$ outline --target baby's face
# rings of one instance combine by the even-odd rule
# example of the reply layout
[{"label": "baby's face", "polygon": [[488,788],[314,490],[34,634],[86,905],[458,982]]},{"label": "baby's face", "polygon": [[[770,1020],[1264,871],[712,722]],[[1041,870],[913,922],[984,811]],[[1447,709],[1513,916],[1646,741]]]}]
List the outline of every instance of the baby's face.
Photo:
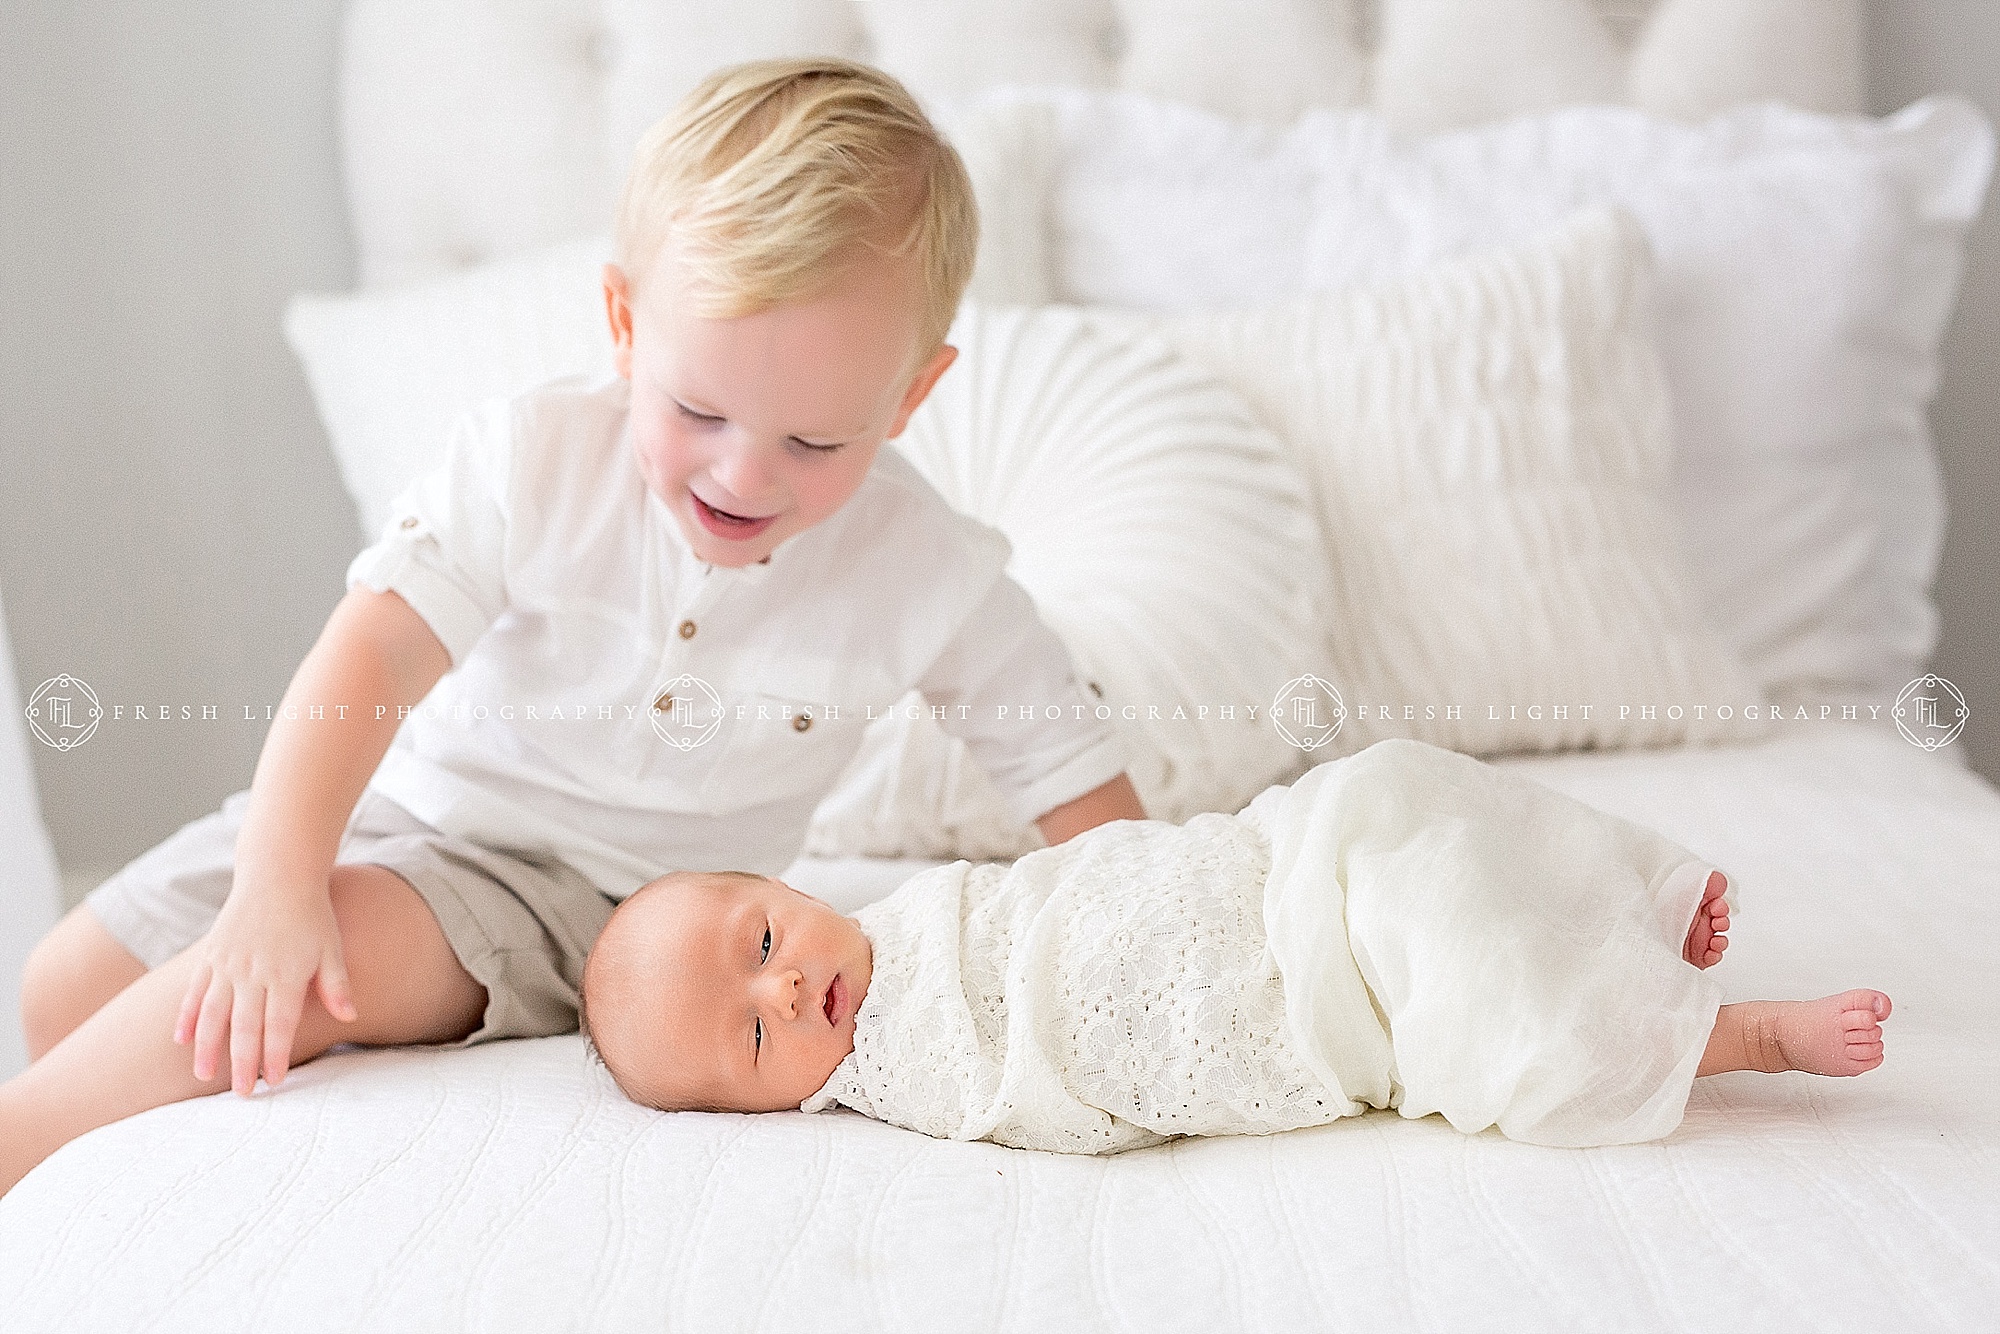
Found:
[{"label": "baby's face", "polygon": [[668,507],[697,556],[711,564],[737,568],[763,560],[785,539],[832,515],[860,487],[883,440],[897,435],[956,353],[943,347],[921,367],[914,365],[921,295],[913,260],[870,254],[853,262],[830,287],[816,295],[740,317],[714,320],[692,312],[690,278],[669,238],[634,298],[618,265],[606,265],[604,283],[618,370],[631,381],[630,435],[638,466],[650,490]]},{"label": "baby's face", "polygon": [[646,887],[620,907],[594,947],[584,986],[592,1038],[623,1086],[642,1100],[759,1112],[795,1107],[822,1086],[854,1046],[854,1019],[872,977],[872,948],[856,924],[820,901],[767,877],[678,873]]}]

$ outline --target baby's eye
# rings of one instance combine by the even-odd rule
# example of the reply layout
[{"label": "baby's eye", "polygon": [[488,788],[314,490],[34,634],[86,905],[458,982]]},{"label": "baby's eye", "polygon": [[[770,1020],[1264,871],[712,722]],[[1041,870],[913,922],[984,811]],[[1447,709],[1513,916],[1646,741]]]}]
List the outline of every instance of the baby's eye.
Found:
[{"label": "baby's eye", "polygon": [[683,415],[691,420],[704,423],[712,423],[721,421],[722,417],[698,412],[675,399],[676,406]]},{"label": "baby's eye", "polygon": [[847,442],[815,443],[791,436],[791,441],[809,451],[816,453],[832,453],[844,447]]},{"label": "baby's eye", "polygon": [[763,936],[760,958],[760,963],[767,961],[772,943],[772,934],[768,926]]}]

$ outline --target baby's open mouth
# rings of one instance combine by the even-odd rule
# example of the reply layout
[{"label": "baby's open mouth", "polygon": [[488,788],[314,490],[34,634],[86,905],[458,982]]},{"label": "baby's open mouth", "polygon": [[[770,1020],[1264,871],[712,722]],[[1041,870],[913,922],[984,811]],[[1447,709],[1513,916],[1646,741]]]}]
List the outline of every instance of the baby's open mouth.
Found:
[{"label": "baby's open mouth", "polygon": [[843,994],[843,984],[837,973],[828,986],[823,1003],[823,1010],[831,1026],[838,1026]]}]

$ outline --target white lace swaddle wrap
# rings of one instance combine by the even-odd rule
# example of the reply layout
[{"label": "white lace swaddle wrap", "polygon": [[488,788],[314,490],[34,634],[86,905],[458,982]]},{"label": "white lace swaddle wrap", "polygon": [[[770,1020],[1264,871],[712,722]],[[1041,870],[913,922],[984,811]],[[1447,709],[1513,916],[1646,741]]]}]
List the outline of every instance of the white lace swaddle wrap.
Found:
[{"label": "white lace swaddle wrap", "polygon": [[1676,1127],[1720,998],[1718,985],[1679,954],[1710,866],[1664,838],[1498,768],[1421,742],[1392,740],[1317,767],[1293,786],[1267,789],[1240,816],[1200,815],[1183,826],[1120,821],[1006,866],[952,865],[923,873],[855,917],[874,947],[873,977],[856,1019],[856,1048],[802,1110],[838,1104],[931,1135],[1089,1154],[1141,1147],[1173,1134],[1261,1133],[1318,1124],[1374,1106],[1442,1115],[1468,1133],[1496,1125],[1512,1138],[1565,1146],[1655,1139]]},{"label": "white lace swaddle wrap", "polygon": [[1343,1113],[1283,1037],[1283,983],[1264,949],[1263,898],[1269,847],[1260,832],[1234,817],[1203,814],[1180,826],[1151,821],[1114,823],[1006,866],[959,863],[927,871],[855,916],[874,949],[872,979],[856,1017],[855,1050],[802,1109],[814,1112],[836,1101],[882,1120],[937,1136],[1078,1153],[1105,1153],[1153,1144],[1172,1134],[1260,1133],[1322,1123]]}]

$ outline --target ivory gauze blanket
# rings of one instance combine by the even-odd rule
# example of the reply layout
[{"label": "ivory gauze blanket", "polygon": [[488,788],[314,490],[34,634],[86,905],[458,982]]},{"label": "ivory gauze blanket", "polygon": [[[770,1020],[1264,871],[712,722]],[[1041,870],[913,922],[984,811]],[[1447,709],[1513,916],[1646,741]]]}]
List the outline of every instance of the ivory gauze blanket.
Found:
[{"label": "ivory gauze blanket", "polygon": [[1263,792],[1239,815],[1203,814],[1183,824],[1118,821],[1007,865],[954,864],[921,873],[855,917],[874,950],[872,981],[856,1017],[855,1049],[801,1110],[838,1105],[929,1135],[1075,1153],[1113,1153],[1187,1134],[1266,1133],[1328,1122],[1375,1106],[1546,1145],[1612,1144],[1660,1138],[1677,1127],[1721,998],[1717,982],[1682,959],[1683,940],[1712,866],[1657,834],[1471,757],[1415,740],[1388,739]]}]

